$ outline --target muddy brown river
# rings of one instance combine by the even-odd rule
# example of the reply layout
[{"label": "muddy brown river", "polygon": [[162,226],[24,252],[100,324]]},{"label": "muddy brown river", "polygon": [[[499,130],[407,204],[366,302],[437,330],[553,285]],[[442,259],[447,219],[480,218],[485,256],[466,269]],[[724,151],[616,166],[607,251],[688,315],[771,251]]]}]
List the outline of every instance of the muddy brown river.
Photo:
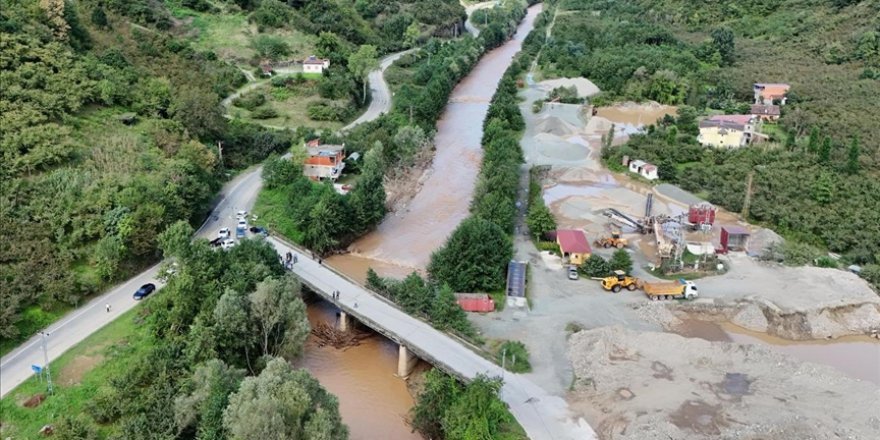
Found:
[{"label": "muddy brown river", "polygon": [[541,9],[541,4],[530,7],[513,38],[505,44],[486,54],[467,77],[456,86],[438,123],[435,139],[436,152],[428,178],[421,189],[402,211],[389,214],[377,229],[352,245],[352,254],[335,257],[327,261],[359,279],[371,265],[379,274],[397,275],[426,267],[432,252],[443,244],[449,235],[467,215],[482,157],[481,145],[482,127],[490,100],[504,72],[509,66],[514,55],[520,51],[523,41],[533,27],[534,21]]},{"label": "muddy brown river", "polygon": [[[429,177],[420,191],[410,202],[405,212],[390,213],[374,232],[357,241],[352,247],[354,253],[330,258],[325,262],[356,280],[364,282],[367,269],[371,267],[382,275],[402,278],[414,270],[423,270],[432,252],[443,244],[447,237],[467,215],[482,157],[481,145],[482,125],[491,98],[502,76],[533,26],[541,5],[530,7],[512,40],[483,56],[473,70],[454,90],[437,126],[435,141],[436,151]],[[421,439],[419,435],[413,434],[405,419],[413,403],[404,381],[395,376],[398,349],[395,343],[377,335],[358,346],[340,350],[329,347],[317,347],[311,338],[299,365],[310,371],[327,390],[338,397],[342,419],[349,427],[352,439]],[[335,308],[325,301],[309,305],[309,317],[312,322],[336,323]]]}]

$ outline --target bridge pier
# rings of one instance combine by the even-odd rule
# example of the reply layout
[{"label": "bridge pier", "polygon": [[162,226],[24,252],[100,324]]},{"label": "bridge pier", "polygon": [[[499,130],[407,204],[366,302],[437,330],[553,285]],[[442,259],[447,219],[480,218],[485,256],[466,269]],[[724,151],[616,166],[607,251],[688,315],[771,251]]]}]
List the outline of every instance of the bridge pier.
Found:
[{"label": "bridge pier", "polygon": [[404,378],[408,377],[417,363],[418,358],[411,353],[404,345],[399,345],[399,356],[398,363],[397,376]]},{"label": "bridge pier", "polygon": [[348,332],[350,325],[350,317],[345,311],[340,311],[339,316],[337,322],[337,330],[344,332]]}]

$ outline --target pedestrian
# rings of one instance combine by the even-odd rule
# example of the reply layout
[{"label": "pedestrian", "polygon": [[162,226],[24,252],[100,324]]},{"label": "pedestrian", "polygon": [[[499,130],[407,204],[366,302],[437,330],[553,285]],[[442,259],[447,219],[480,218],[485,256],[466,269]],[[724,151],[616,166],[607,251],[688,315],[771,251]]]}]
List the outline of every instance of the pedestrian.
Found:
[{"label": "pedestrian", "polygon": [[106,304],[106,312],[109,313],[111,309],[111,305],[109,304],[110,303]]},{"label": "pedestrian", "polygon": [[318,260],[318,264],[321,265],[322,265],[322,258],[319,257]]},{"label": "pedestrian", "polygon": [[354,308],[358,308],[358,305],[356,301],[354,304]]},{"label": "pedestrian", "polygon": [[295,265],[298,261],[298,257],[297,254],[294,253],[293,256],[293,262]]}]

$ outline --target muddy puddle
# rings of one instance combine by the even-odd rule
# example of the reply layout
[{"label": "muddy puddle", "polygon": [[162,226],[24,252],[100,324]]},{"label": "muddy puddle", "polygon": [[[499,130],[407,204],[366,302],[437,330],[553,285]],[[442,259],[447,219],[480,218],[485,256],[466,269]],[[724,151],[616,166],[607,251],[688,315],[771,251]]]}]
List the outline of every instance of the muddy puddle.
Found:
[{"label": "muddy puddle", "polygon": [[485,55],[466,78],[461,81],[453,91],[445,110],[438,123],[435,141],[436,151],[430,176],[405,210],[388,215],[375,231],[362,238],[351,246],[352,255],[337,256],[331,262],[344,271],[351,267],[357,272],[350,275],[357,276],[370,265],[382,275],[399,275],[401,268],[425,268],[431,253],[443,244],[451,232],[469,213],[469,206],[482,158],[481,144],[482,126],[490,100],[502,76],[533,26],[534,21],[542,5],[531,6],[512,40]]},{"label": "muddy puddle", "polygon": [[841,338],[831,341],[792,341],[744,329],[729,323],[720,324],[712,322],[691,319],[683,321],[682,325],[675,329],[675,333],[688,337],[716,341],[733,342],[743,344],[765,345],[781,353],[786,354],[803,361],[832,366],[847,376],[880,385],[880,342],[867,336],[854,336]]},{"label": "muddy puddle", "polygon": [[[406,424],[406,417],[414,402],[407,389],[406,382],[395,376],[399,350],[395,343],[379,335],[365,340],[358,346],[341,349],[330,347],[318,347],[313,337],[309,336],[302,360],[297,361],[297,366],[307,369],[329,392],[337,396],[343,421],[349,427],[351,440],[394,439],[422,439]],[[320,301],[307,306],[310,323],[324,322],[335,325],[337,308],[324,301]]]},{"label": "muddy puddle", "polygon": [[617,105],[605,107],[598,107],[595,115],[607,119],[619,127],[637,131],[645,126],[653,124],[659,119],[667,115],[675,116],[677,111],[675,106],[626,103]]}]

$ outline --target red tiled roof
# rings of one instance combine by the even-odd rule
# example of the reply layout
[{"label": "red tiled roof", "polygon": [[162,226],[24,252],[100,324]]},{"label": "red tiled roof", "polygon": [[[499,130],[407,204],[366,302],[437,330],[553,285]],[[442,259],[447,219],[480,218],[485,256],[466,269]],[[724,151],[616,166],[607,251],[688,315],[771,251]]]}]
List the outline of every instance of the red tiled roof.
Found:
[{"label": "red tiled roof", "polygon": [[557,241],[559,242],[561,250],[566,253],[590,253],[591,249],[588,243],[584,232],[579,230],[557,230]]},{"label": "red tiled roof", "polygon": [[745,125],[751,122],[753,115],[714,115],[709,118],[709,120],[716,121],[734,122],[735,123]]},{"label": "red tiled roof", "polygon": [[751,106],[751,114],[755,115],[774,116],[780,116],[780,107],[776,105],[768,105],[756,104]]},{"label": "red tiled roof", "polygon": [[784,96],[788,91],[790,89],[790,85],[782,83],[756,83],[754,88],[761,89],[761,96],[768,98],[780,98]]}]

